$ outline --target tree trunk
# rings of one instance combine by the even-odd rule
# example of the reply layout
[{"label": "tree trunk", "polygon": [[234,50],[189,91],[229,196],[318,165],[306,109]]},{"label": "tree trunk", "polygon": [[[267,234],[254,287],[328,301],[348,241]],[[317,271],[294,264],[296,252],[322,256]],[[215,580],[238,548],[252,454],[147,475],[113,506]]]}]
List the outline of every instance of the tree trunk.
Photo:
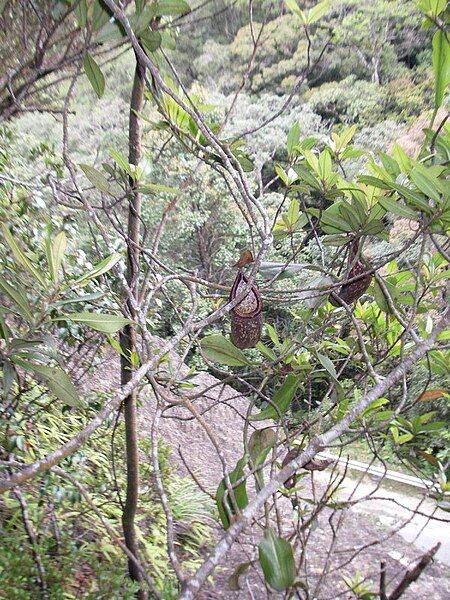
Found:
[{"label": "tree trunk", "polygon": [[[127,478],[126,499],[122,516],[123,531],[127,548],[138,558],[138,545],[136,537],[135,522],[139,492],[139,465],[137,419],[137,393],[135,391],[124,400],[124,416],[125,422]],[[128,212],[127,251],[127,269],[126,278],[133,295],[137,300],[139,292],[139,252],[141,201],[140,195],[136,190],[136,181],[130,180],[131,187]],[[135,165],[139,163],[141,152],[141,131],[139,119],[136,114],[142,110],[144,99],[144,70],[136,63],[130,107],[129,124],[129,163]],[[121,382],[123,386],[131,380],[133,370],[129,357],[136,347],[136,333],[134,325],[128,325],[122,330],[120,342],[125,356],[121,356]],[[141,582],[143,577],[133,561],[129,560],[128,567],[130,576],[133,580]],[[138,592],[138,599],[143,600],[147,598],[147,592],[143,589]],[[131,316],[134,317],[134,311],[128,299],[127,303]]]},{"label": "tree trunk", "polygon": [[376,54],[378,55],[372,57],[372,82],[376,84],[376,85],[380,85],[381,83],[381,79],[379,70],[381,58],[381,55]]}]

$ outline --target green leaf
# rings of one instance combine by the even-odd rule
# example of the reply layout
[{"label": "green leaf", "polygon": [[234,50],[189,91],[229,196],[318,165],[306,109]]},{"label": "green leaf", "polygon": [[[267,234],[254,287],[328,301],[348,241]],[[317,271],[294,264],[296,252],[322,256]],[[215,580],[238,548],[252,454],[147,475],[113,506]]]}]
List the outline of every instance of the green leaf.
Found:
[{"label": "green leaf", "polygon": [[401,168],[404,172],[409,173],[411,166],[411,159],[408,155],[403,149],[403,148],[396,143],[392,147],[391,151],[393,156]]},{"label": "green leaf", "polygon": [[115,333],[120,330],[126,325],[132,323],[130,320],[118,315],[102,313],[97,313],[85,311],[86,312],[66,314],[54,319],[55,321],[66,320],[74,322],[79,322],[84,324],[99,332],[110,334]]},{"label": "green leaf", "polygon": [[221,482],[218,487],[216,494],[216,501],[221,521],[226,530],[230,525],[229,515],[236,515],[235,504],[239,510],[246,507],[248,503],[248,498],[246,488],[246,480],[243,480],[239,485],[235,486],[236,482],[240,480],[244,475],[244,468],[247,462],[247,457],[245,456],[238,461],[234,470],[229,474],[229,478],[234,497],[234,503],[231,497],[231,493],[229,493],[225,484],[225,477]]},{"label": "green leaf", "polygon": [[3,385],[3,395],[5,399],[6,399],[11,391],[14,384],[17,380],[17,374],[14,368],[9,360],[4,360],[2,367]]},{"label": "green leaf", "polygon": [[300,208],[298,199],[293,199],[290,203],[287,212],[287,219],[290,229],[293,230],[299,219],[300,213]]},{"label": "green leaf", "polygon": [[320,2],[315,6],[309,10],[307,18],[307,24],[311,24],[317,21],[321,18],[328,12],[329,8],[329,0],[324,0]]},{"label": "green leaf", "polygon": [[51,241],[50,252],[51,259],[49,262],[49,266],[51,270],[51,277],[53,282],[58,281],[58,276],[59,272],[66,249],[67,245],[67,238],[63,230]]},{"label": "green leaf", "polygon": [[357,128],[356,124],[352,126],[348,127],[341,132],[339,136],[339,148],[344,148],[350,143],[356,132]]},{"label": "green leaf", "polygon": [[365,225],[362,231],[365,235],[377,235],[384,231],[386,227],[384,223],[381,219],[372,219]]},{"label": "green leaf", "polygon": [[256,469],[257,469],[254,474],[257,485],[261,490],[264,485],[264,480],[261,468],[265,461],[268,454],[275,444],[277,439],[276,432],[270,428],[258,429],[253,432],[248,443],[248,449],[251,461],[251,466]]},{"label": "green leaf", "polygon": [[433,65],[435,77],[435,108],[439,108],[442,104],[446,88],[450,80],[450,42],[448,41],[447,34],[444,30],[438,29],[433,37],[432,44],[432,51]]},{"label": "green leaf", "polygon": [[287,174],[281,166],[277,164],[276,166],[275,164],[275,171],[283,183],[287,186],[289,186],[289,178]]},{"label": "green leaf", "polygon": [[34,363],[21,359],[17,357],[13,357],[13,361],[27,371],[36,375],[38,379],[42,380],[53,394],[67,405],[76,407],[84,405],[79,397],[78,393],[69,376],[60,367],[56,366],[52,367]]},{"label": "green leaf", "polygon": [[282,279],[296,276],[299,273],[305,269],[310,269],[311,265],[307,263],[292,263],[286,266],[286,263],[276,262],[261,262],[260,273],[266,279],[270,279],[276,275],[281,272],[277,279]]},{"label": "green leaf", "polygon": [[129,175],[130,175],[132,178],[134,173],[132,168],[129,163],[120,153],[113,149],[110,149],[109,152],[111,156],[115,161],[117,165]]},{"label": "green leaf", "polygon": [[46,287],[46,283],[44,278],[38,270],[38,269],[34,267],[28,257],[24,253],[14,239],[12,235],[6,225],[3,222],[1,225],[3,233],[5,240],[17,262],[27,270],[42,286]]},{"label": "green leaf", "polygon": [[256,429],[251,436],[248,443],[248,448],[249,454],[254,466],[256,467],[264,463],[268,453],[273,446],[275,445],[277,437],[276,432],[270,428],[264,428],[262,429]]},{"label": "green leaf", "polygon": [[23,317],[30,320],[32,316],[31,309],[28,299],[25,293],[21,288],[21,286],[12,286],[3,279],[0,279],[0,290],[7,294],[17,307],[18,311]]},{"label": "green leaf", "polygon": [[383,198],[379,199],[379,204],[387,211],[402,217],[410,219],[418,220],[418,214],[413,210],[407,206],[403,204],[398,201],[388,198]]},{"label": "green leaf", "polygon": [[300,126],[299,122],[295,122],[291,128],[288,134],[287,139],[287,146],[288,154],[292,156],[295,146],[299,145],[300,135]]},{"label": "green leaf", "polygon": [[317,353],[317,356],[319,360],[322,365],[334,380],[337,381],[338,378],[337,375],[334,365],[330,359],[326,356],[319,353]]},{"label": "green leaf", "polygon": [[327,181],[329,177],[332,173],[332,161],[331,156],[327,149],[321,152],[318,158],[318,175],[323,181]]},{"label": "green leaf", "polygon": [[86,51],[83,58],[83,63],[85,72],[92,86],[98,97],[98,98],[102,98],[105,88],[105,79],[98,65],[91,55]]},{"label": "green leaf", "polygon": [[191,9],[188,3],[183,0],[158,0],[158,4],[156,14],[158,16],[162,16],[183,15],[189,13]]},{"label": "green leaf", "polygon": [[111,17],[111,14],[102,0],[94,0],[93,7],[92,27],[94,31],[96,31],[103,27],[107,23],[108,23]]},{"label": "green leaf", "polygon": [[[376,303],[381,310],[386,313],[391,313],[388,302],[386,298],[383,290],[379,284],[375,279],[374,282],[374,296]],[[387,290],[394,302],[398,291],[396,286],[392,283],[385,279],[384,284]]]},{"label": "green leaf", "polygon": [[273,395],[273,402],[274,406],[271,404],[257,415],[250,416],[250,420],[258,420],[273,419],[277,420],[285,413],[294,397],[298,387],[299,381],[295,375],[289,374],[281,386]]},{"label": "green leaf", "polygon": [[102,298],[105,294],[105,292],[94,292],[94,293],[82,295],[80,296],[72,297],[54,302],[54,307],[58,307],[69,304],[82,302],[85,303]]},{"label": "green leaf", "polygon": [[296,573],[293,551],[289,542],[277,536],[270,527],[264,531],[264,536],[258,547],[259,555],[259,561],[264,574],[265,580],[270,587],[278,591],[282,591],[290,587],[294,584]]},{"label": "green leaf", "polygon": [[244,353],[233,344],[226,338],[220,334],[212,334],[202,339],[200,344],[202,351],[207,359],[228,366],[245,366],[250,364]]},{"label": "green leaf", "polygon": [[141,193],[150,195],[159,193],[176,194],[181,193],[181,189],[159,184],[155,184],[151,183],[149,184],[145,184],[138,187],[138,191]]},{"label": "green leaf", "polygon": [[381,407],[390,402],[387,398],[378,398],[369,405],[361,414],[362,417],[365,417],[369,415],[373,412],[378,410]]},{"label": "green leaf", "polygon": [[376,177],[365,175],[360,175],[362,176],[358,176],[358,181],[367,185],[368,185],[381,189],[387,190],[391,190],[392,186],[391,185]]},{"label": "green leaf", "polygon": [[149,25],[156,15],[156,4],[151,4],[143,7],[141,11],[136,11],[138,12],[130,17],[130,22],[136,35],[140,36],[144,33],[147,33]]},{"label": "green leaf", "polygon": [[98,189],[102,192],[108,192],[110,188],[109,183],[101,172],[95,168],[89,165],[80,163],[79,165],[82,170],[89,181]]},{"label": "green leaf", "polygon": [[152,30],[148,30],[143,34],[141,34],[140,39],[143,46],[147,53],[152,53],[156,51],[161,45],[162,41],[162,37],[159,31]]},{"label": "green leaf", "polygon": [[74,11],[74,14],[78,24],[82,28],[86,27],[87,20],[87,0],[73,0],[72,4],[76,4]]},{"label": "green leaf", "polygon": [[411,171],[410,175],[411,179],[419,190],[428,197],[436,201],[440,201],[440,195],[438,190],[430,176],[428,176],[418,165]]},{"label": "green leaf", "polygon": [[340,216],[340,207],[343,202],[337,202],[329,207],[323,212],[321,220],[321,224],[325,232],[330,234],[346,232],[347,233],[353,231],[353,226]]},{"label": "green leaf", "polygon": [[236,157],[242,168],[244,172],[249,173],[253,171],[254,167],[254,165],[252,161],[242,152],[233,151],[234,156]]},{"label": "green leaf", "polygon": [[447,4],[447,0],[420,0],[418,3],[418,7],[422,12],[435,18],[446,8]]},{"label": "green leaf", "polygon": [[399,184],[392,183],[392,188],[396,190],[400,195],[413,204],[413,205],[426,212],[430,212],[430,206],[423,197],[421,193],[417,192]]},{"label": "green leaf", "polygon": [[303,182],[314,189],[321,190],[321,184],[308,169],[308,168],[303,165],[294,165],[293,169],[297,173],[299,182]]},{"label": "green leaf", "polygon": [[114,265],[118,263],[122,256],[120,253],[114,253],[107,257],[95,265],[93,269],[84,274],[78,278],[69,285],[73,286],[77,286],[86,285],[91,279],[96,278],[105,273],[109,271]]},{"label": "green leaf", "polygon": [[306,25],[307,21],[306,22],[306,17],[304,13],[299,7],[296,1],[294,0],[285,0],[286,5],[293,13],[299,17],[302,22]]}]

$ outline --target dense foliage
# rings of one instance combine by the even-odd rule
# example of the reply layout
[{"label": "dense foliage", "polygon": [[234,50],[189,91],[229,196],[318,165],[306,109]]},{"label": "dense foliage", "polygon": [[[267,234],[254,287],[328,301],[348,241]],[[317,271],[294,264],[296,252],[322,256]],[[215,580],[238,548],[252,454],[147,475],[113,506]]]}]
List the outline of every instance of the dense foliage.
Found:
[{"label": "dense foliage", "polygon": [[[437,507],[448,510],[450,459],[448,451],[448,297],[450,206],[450,128],[446,106],[450,69],[447,3],[440,0],[342,0],[274,3],[218,0],[190,6],[183,0],[116,2],[108,0],[49,0],[41,4],[0,1],[1,58],[6,74],[0,78],[0,362],[3,391],[0,406],[0,515],[0,586],[8,598],[146,598],[193,598],[225,554],[225,545],[215,545],[218,524],[229,532],[230,546],[247,526],[257,532],[258,542],[228,582],[233,590],[256,567],[266,588],[294,597],[325,597],[335,537],[311,577],[306,549],[321,512],[342,513],[336,464],[320,498],[303,485],[306,473],[330,467],[314,458],[325,447],[360,454],[423,477]],[[214,491],[202,483],[202,470],[180,476],[178,455],[186,448],[170,448],[159,428],[162,417],[198,422],[220,460]],[[231,464],[209,411],[196,406],[212,394],[220,405],[224,380],[246,404],[240,457]],[[359,598],[379,597],[351,567],[339,584]],[[287,499],[294,530],[284,536],[277,502]],[[149,423],[139,439],[130,405]],[[215,376],[203,389],[197,379],[207,372]]]}]

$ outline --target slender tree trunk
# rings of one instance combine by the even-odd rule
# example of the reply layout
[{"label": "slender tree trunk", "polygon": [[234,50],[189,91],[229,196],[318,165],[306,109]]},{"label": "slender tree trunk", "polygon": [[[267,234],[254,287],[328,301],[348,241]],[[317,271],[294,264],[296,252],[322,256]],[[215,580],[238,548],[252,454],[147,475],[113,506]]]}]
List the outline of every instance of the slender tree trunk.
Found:
[{"label": "slender tree trunk", "polygon": [[[138,558],[138,545],[136,537],[135,521],[139,492],[139,465],[137,419],[137,394],[135,390],[124,402],[124,412],[126,440],[127,487],[126,492],[126,499],[122,516],[123,531],[127,548]],[[127,271],[126,278],[134,296],[137,300],[139,291],[139,252],[141,201],[140,194],[135,190],[136,182],[131,181],[131,186],[128,215],[127,248]],[[129,125],[129,164],[138,165],[141,153],[141,131],[139,119],[136,114],[142,110],[144,99],[144,72],[137,62],[136,65],[130,106]],[[125,356],[121,356],[121,382],[123,386],[129,382],[132,376],[132,366],[129,357],[136,347],[136,333],[134,325],[127,325],[121,335],[121,346]],[[130,576],[134,581],[142,582],[142,576],[135,563],[129,559],[128,566]],[[138,594],[138,599],[143,600],[147,598],[147,592],[142,589]],[[129,313],[134,316],[133,308],[128,300]]]},{"label": "slender tree trunk", "polygon": [[24,526],[31,548],[37,572],[37,578],[41,592],[41,596],[44,600],[48,600],[49,596],[49,593],[46,580],[46,573],[39,551],[38,539],[32,523],[29,516],[28,506],[24,496],[19,488],[15,488],[13,492],[20,504]]},{"label": "slender tree trunk", "polygon": [[372,82],[376,84],[376,85],[380,85],[381,83],[381,79],[379,70],[381,58],[381,52],[380,52],[373,56],[371,61],[372,63]]}]

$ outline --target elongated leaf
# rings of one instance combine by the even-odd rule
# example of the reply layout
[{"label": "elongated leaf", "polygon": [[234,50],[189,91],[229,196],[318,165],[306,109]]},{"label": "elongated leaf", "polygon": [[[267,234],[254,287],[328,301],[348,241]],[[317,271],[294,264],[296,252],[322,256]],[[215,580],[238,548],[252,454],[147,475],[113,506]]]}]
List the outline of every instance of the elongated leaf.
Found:
[{"label": "elongated leaf", "polygon": [[94,0],[93,7],[92,27],[95,32],[105,25],[110,20],[111,14],[102,0]]},{"label": "elongated leaf", "polygon": [[71,283],[71,286],[80,286],[85,285],[92,279],[96,278],[105,273],[109,271],[121,259],[122,255],[119,253],[114,253],[101,261],[95,265],[93,269],[86,273],[81,276]]},{"label": "elongated leaf", "polygon": [[418,166],[412,170],[410,176],[412,180],[419,190],[428,197],[436,201],[440,201],[440,196],[439,191],[431,178],[425,173],[420,170],[419,166]]},{"label": "elongated leaf", "polygon": [[287,139],[287,145],[288,155],[292,155],[294,148],[299,144],[300,134],[300,126],[299,122],[295,122],[291,128],[288,134]]},{"label": "elongated leaf", "polygon": [[220,334],[212,334],[212,335],[205,337],[201,342],[202,351],[209,360],[228,366],[245,366],[250,364],[244,353],[233,344],[226,338]]},{"label": "elongated leaf", "polygon": [[221,482],[218,487],[216,494],[216,501],[220,518],[225,529],[227,529],[230,525],[229,515],[234,515],[236,512],[234,504],[240,509],[247,507],[248,499],[246,488],[246,480],[235,486],[234,484],[242,478],[244,474],[244,468],[247,462],[247,457],[245,456],[238,461],[234,470],[230,473],[229,478],[234,495],[234,502],[230,497],[232,493],[229,493],[225,484],[225,477]]},{"label": "elongated leaf", "polygon": [[398,201],[388,198],[380,198],[379,203],[388,211],[399,216],[410,219],[418,219],[418,214],[414,210],[403,204]]},{"label": "elongated leaf", "polygon": [[89,165],[83,164],[78,165],[80,166],[88,180],[98,189],[103,192],[109,192],[109,183],[102,173],[93,167]]},{"label": "elongated leaf", "polygon": [[381,189],[387,190],[391,190],[392,186],[384,181],[376,177],[367,175],[360,175],[362,176],[358,176],[358,181],[367,185],[368,185]]},{"label": "elongated leaf", "polygon": [[87,0],[73,0],[72,4],[76,4],[74,11],[75,17],[79,26],[83,29],[86,25],[87,21]]},{"label": "elongated leaf", "polygon": [[51,267],[52,271],[51,273],[52,281],[56,282],[58,280],[58,276],[67,245],[67,238],[63,230],[52,240],[50,251],[52,259],[51,260]]},{"label": "elongated leaf", "polygon": [[12,286],[3,279],[0,279],[0,290],[7,294],[14,303],[17,308],[18,312],[25,318],[31,318],[31,308],[27,297],[24,291],[18,286]]},{"label": "elongated leaf", "polygon": [[17,376],[16,372],[14,368],[9,360],[5,360],[2,365],[3,385],[3,394],[4,398],[7,398],[14,384],[17,380]]},{"label": "elongated leaf", "polygon": [[421,193],[410,189],[406,187],[396,183],[392,183],[392,187],[404,198],[408,201],[422,210],[429,213],[431,209],[429,205],[423,197]]},{"label": "elongated leaf", "polygon": [[150,195],[160,193],[175,194],[180,193],[181,189],[159,184],[149,183],[151,184],[146,184],[139,186],[138,191],[141,193]]},{"label": "elongated leaf", "polygon": [[304,13],[300,8],[297,3],[296,0],[285,0],[285,3],[288,8],[296,15],[300,18],[303,23],[306,24],[306,17]]},{"label": "elongated leaf", "polygon": [[12,235],[6,225],[3,222],[1,225],[3,233],[5,240],[17,262],[22,266],[42,285],[46,288],[46,283],[44,278],[38,270],[31,262],[30,260],[24,253],[14,239]]},{"label": "elongated leaf", "polygon": [[133,176],[133,169],[130,165],[126,158],[121,155],[120,153],[113,149],[110,149],[109,152],[112,158],[114,159],[118,166],[131,176]]},{"label": "elongated leaf", "polygon": [[156,15],[159,16],[165,16],[180,15],[190,13],[191,9],[188,3],[183,0],[158,0]]},{"label": "elongated leaf", "polygon": [[438,29],[433,37],[432,44],[432,51],[433,65],[435,76],[435,108],[439,108],[442,103],[445,91],[450,79],[450,44],[445,31]]},{"label": "elongated leaf", "polygon": [[309,263],[292,263],[286,266],[286,263],[276,262],[261,262],[260,273],[266,279],[270,279],[280,273],[280,275],[278,275],[278,279],[280,279],[297,276],[296,275],[305,269],[315,270],[313,265],[312,267]]},{"label": "elongated leaf", "polygon": [[[375,279],[374,284],[374,297],[379,309],[386,313],[391,313],[388,302],[386,298],[383,290],[377,281]],[[384,284],[392,299],[395,300],[397,293],[397,288],[390,282],[384,279]]]},{"label": "elongated leaf", "polygon": [[337,374],[334,365],[330,359],[326,356],[322,354],[318,353],[317,356],[319,360],[322,365],[336,382],[337,379]]},{"label": "elongated leaf", "polygon": [[136,12],[136,14],[131,16],[130,21],[134,31],[138,35],[148,31],[150,23],[156,15],[156,4],[148,4],[144,6],[143,5],[142,10]]},{"label": "elongated leaf", "polygon": [[252,434],[248,443],[248,449],[250,457],[255,466],[262,464],[271,448],[275,445],[277,437],[276,432],[271,428],[264,428],[262,429],[256,429]]},{"label": "elongated leaf", "polygon": [[37,378],[43,381],[51,392],[62,401],[70,406],[82,406],[82,402],[75,387],[67,373],[57,366],[52,367],[34,363],[15,357],[14,356],[13,361],[29,372],[31,372],[37,376]]},{"label": "elongated leaf", "polygon": [[293,199],[290,203],[287,212],[287,218],[290,228],[293,229],[297,223],[299,219],[300,213],[299,201],[297,199]]},{"label": "elongated leaf", "polygon": [[307,20],[308,24],[314,23],[324,16],[328,12],[329,8],[329,0],[324,0],[320,2],[315,6],[310,9],[308,13]]},{"label": "elongated leaf", "polygon": [[[277,439],[276,432],[270,428],[264,428],[253,432],[248,443],[248,450],[251,461],[251,466],[257,469],[263,465],[266,459],[268,454],[275,444]],[[259,489],[262,489],[264,482],[262,470],[257,470],[254,475]]]},{"label": "elongated leaf", "polygon": [[288,588],[294,584],[296,574],[295,565],[292,547],[289,542],[277,536],[272,529],[269,528],[264,531],[264,536],[260,543],[258,548],[259,554],[259,560],[266,581],[270,587],[278,591],[282,591]]},{"label": "elongated leaf", "polygon": [[449,396],[448,390],[444,389],[434,389],[432,390],[427,390],[420,395],[417,400],[420,401],[429,401],[437,399],[442,397]]},{"label": "elongated leaf", "polygon": [[83,63],[85,72],[94,90],[100,99],[103,95],[105,87],[105,79],[98,65],[91,55],[86,51],[83,58]]},{"label": "elongated leaf", "polygon": [[259,420],[272,419],[278,420],[285,413],[294,397],[299,384],[298,378],[294,375],[290,374],[286,378],[282,385],[275,393],[273,397],[273,404],[276,406],[270,405],[259,413],[259,414],[251,416],[250,419],[255,421]]},{"label": "elongated leaf", "polygon": [[325,232],[330,233],[334,233],[349,232],[353,231],[352,225],[345,220],[340,214],[339,209],[342,203],[335,203],[325,210],[322,216],[321,220],[321,224]]},{"label": "elongated leaf", "polygon": [[294,165],[293,168],[296,173],[297,173],[299,182],[303,182],[314,189],[321,190],[321,184],[308,169],[308,168],[302,165]]},{"label": "elongated leaf", "polygon": [[74,322],[79,322],[84,324],[99,332],[110,334],[115,333],[120,330],[126,325],[132,323],[130,320],[120,316],[112,314],[98,313],[90,312],[86,311],[86,312],[66,314],[53,320],[56,320],[54,321],[67,320]]},{"label": "elongated leaf", "polygon": [[68,298],[63,300],[56,301],[53,306],[59,307],[67,304],[83,302],[85,303],[90,302],[102,298],[105,294],[105,292],[94,292],[94,293],[73,297]]}]

